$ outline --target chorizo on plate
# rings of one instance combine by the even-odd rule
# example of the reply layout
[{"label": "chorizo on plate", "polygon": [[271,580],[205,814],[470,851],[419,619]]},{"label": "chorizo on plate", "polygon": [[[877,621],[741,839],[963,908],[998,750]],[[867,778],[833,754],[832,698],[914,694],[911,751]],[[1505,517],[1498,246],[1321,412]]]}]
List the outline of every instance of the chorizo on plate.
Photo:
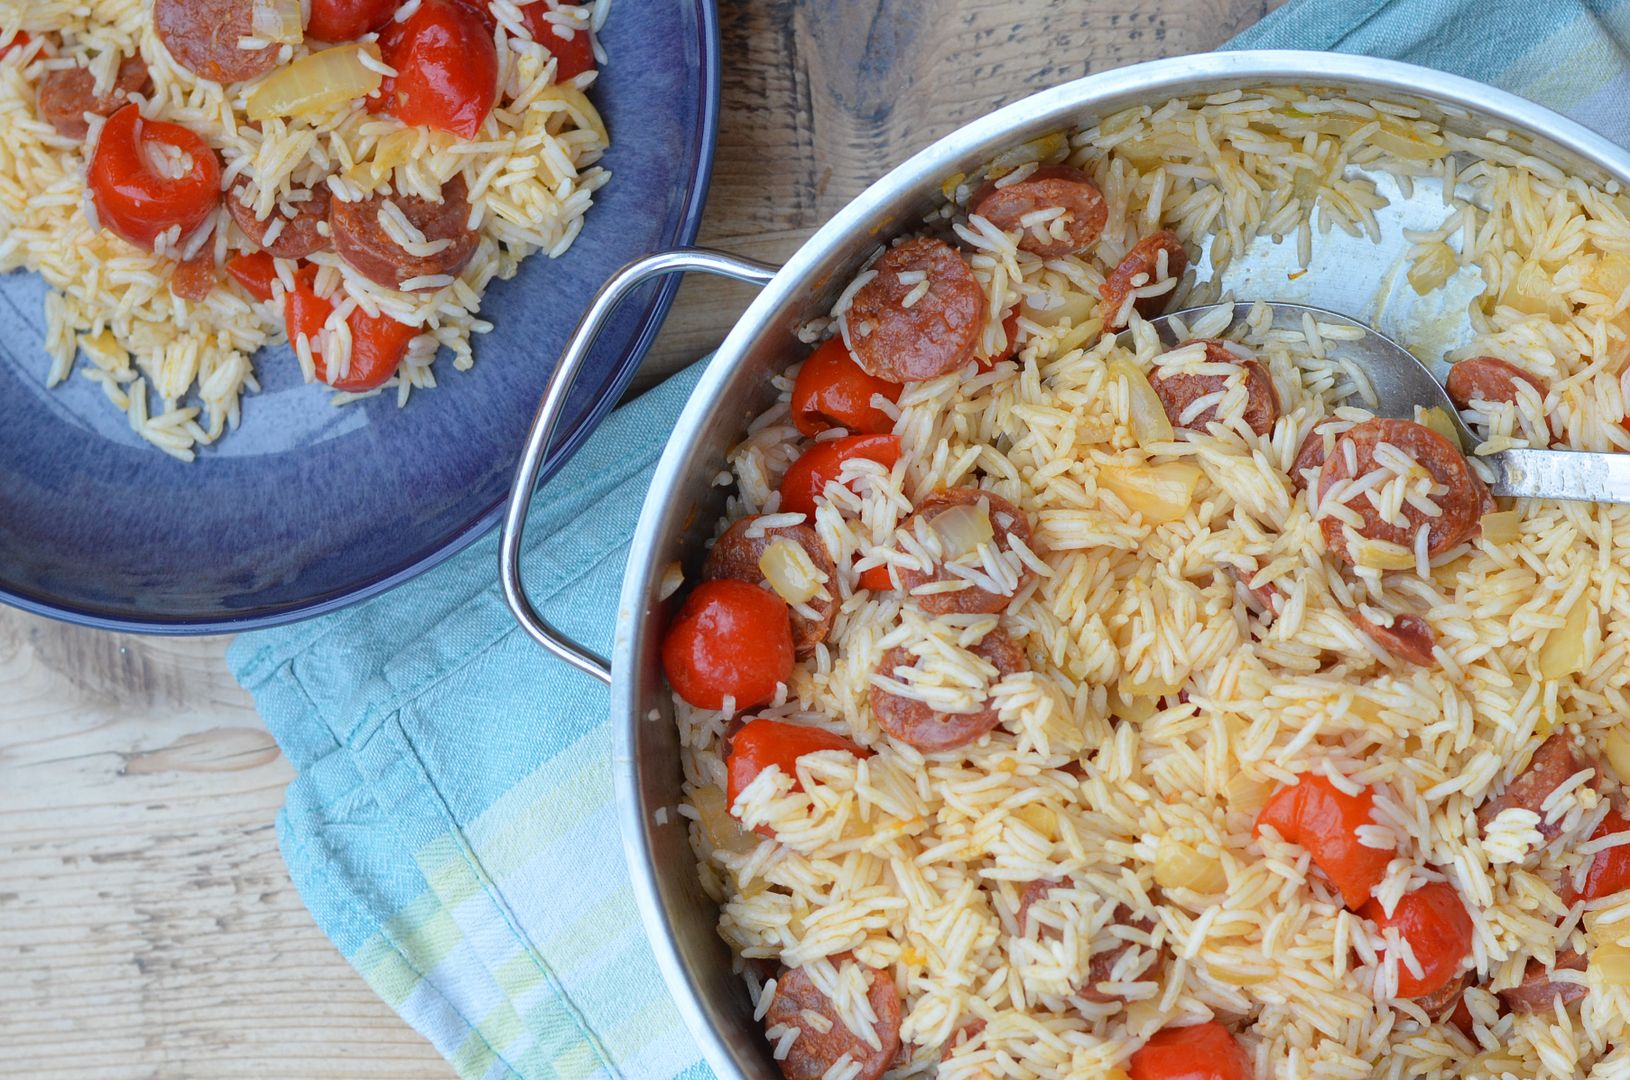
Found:
[{"label": "chorizo on plate", "polygon": [[[320,225],[328,220],[332,195],[326,184],[319,184],[307,190],[310,196],[289,205],[295,211],[291,217],[275,205],[270,216],[263,220],[257,217],[254,209],[242,201],[241,196],[248,182],[240,177],[226,196],[225,203],[234,221],[247,237],[263,250],[277,258],[298,259],[326,248],[329,242]],[[273,231],[278,222],[282,224]]]},{"label": "chorizo on plate", "polygon": [[151,89],[149,69],[140,56],[130,56],[121,60],[112,88],[105,94],[96,94],[95,79],[89,68],[79,67],[49,70],[39,79],[38,106],[41,116],[64,136],[83,139],[88,133],[87,113],[107,117],[129,100],[130,95],[144,93]]},{"label": "chorizo on plate", "polygon": [[240,39],[254,36],[253,24],[255,0],[153,0],[153,23],[158,36],[177,63],[198,77],[224,84],[249,80],[267,72],[276,65],[280,46],[274,43],[255,49],[240,48]]},{"label": "chorizo on plate", "polygon": [[333,199],[329,211],[331,237],[335,250],[356,271],[373,282],[395,290],[416,279],[445,275],[456,276],[469,262],[478,246],[479,234],[469,228],[469,208],[466,181],[457,174],[442,186],[440,202],[399,194],[393,200],[411,226],[417,229],[436,250],[413,254],[401,246],[381,222],[380,215],[385,208],[386,196],[376,195],[355,202]]}]

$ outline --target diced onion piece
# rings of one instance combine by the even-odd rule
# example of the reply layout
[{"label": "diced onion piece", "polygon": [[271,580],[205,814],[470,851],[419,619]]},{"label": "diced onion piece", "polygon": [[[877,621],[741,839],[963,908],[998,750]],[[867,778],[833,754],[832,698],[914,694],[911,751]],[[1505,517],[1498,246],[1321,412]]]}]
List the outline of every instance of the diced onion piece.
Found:
[{"label": "diced onion piece", "polygon": [[1372,144],[1395,156],[1406,160],[1435,161],[1448,155],[1449,149],[1446,145],[1426,142],[1409,131],[1383,126],[1367,139]]},{"label": "diced onion piece", "polygon": [[1040,326],[1051,328],[1068,318],[1073,326],[1079,326],[1093,316],[1099,302],[1095,296],[1071,290],[1061,294],[1049,294],[1044,301],[1050,306],[1033,306],[1031,297],[1027,296],[1021,305],[1022,315]]},{"label": "diced onion piece", "polygon": [[1562,293],[1555,286],[1550,273],[1540,264],[1535,262],[1523,265],[1512,275],[1500,297],[1498,302],[1524,314],[1564,314],[1565,304]]},{"label": "diced onion piece", "polygon": [[1414,568],[1416,564],[1415,553],[1389,542],[1366,539],[1359,539],[1351,548],[1357,566],[1380,570],[1404,570]]},{"label": "diced onion piece", "polygon": [[1182,686],[1157,680],[1143,681],[1124,676],[1116,685],[1116,690],[1123,708],[1116,715],[1140,721],[1154,715],[1160,708],[1159,700],[1175,698],[1180,692]]},{"label": "diced onion piece", "polygon": [[1314,121],[1314,128],[1321,133],[1345,139],[1355,134],[1370,121],[1350,115],[1328,114],[1311,114],[1318,118]]},{"label": "diced onion piece", "polygon": [[681,564],[677,561],[671,561],[664,566],[659,584],[658,599],[665,600],[674,595],[684,583],[684,573]]},{"label": "diced onion piece", "polygon": [[704,838],[710,849],[742,854],[752,850],[758,843],[757,837],[742,827],[729,811],[724,792],[715,785],[702,785],[692,792],[691,801],[698,814],[698,819]]},{"label": "diced onion piece", "polygon": [[993,180],[1025,164],[1060,159],[1068,151],[1068,137],[1062,132],[1052,132],[1020,145],[998,155],[993,159],[986,173],[987,178]]},{"label": "diced onion piece", "polygon": [[251,30],[254,35],[265,40],[282,44],[299,45],[303,39],[303,14],[301,0],[253,0]]},{"label": "diced onion piece", "polygon": [[777,539],[765,548],[758,561],[760,571],[775,592],[783,599],[792,604],[806,603],[819,592],[823,576],[801,544],[791,540]]},{"label": "diced onion piece", "polygon": [[1311,169],[1299,168],[1293,173],[1292,192],[1295,197],[1305,202],[1309,202],[1314,199],[1320,190],[1321,184],[1319,175]]},{"label": "diced onion piece", "polygon": [[1105,136],[1114,135],[1126,130],[1142,119],[1145,113],[1143,106],[1135,106],[1110,115],[1102,120],[1099,127],[1100,134]]},{"label": "diced onion piece", "polygon": [[1372,699],[1356,693],[1349,704],[1349,712],[1372,725],[1381,723],[1381,705]]},{"label": "diced onion piece", "polygon": [[104,370],[113,371],[121,370],[129,366],[129,354],[110,330],[104,330],[95,335],[80,335],[79,346],[88,359]]},{"label": "diced onion piece", "polygon": [[1586,279],[1590,287],[1615,303],[1626,288],[1630,288],[1630,256],[1614,252],[1599,256]]},{"label": "diced onion piece", "polygon": [[1172,462],[1161,464],[1144,464],[1132,466],[1106,465],[1099,467],[1098,484],[1113,493],[1134,512],[1140,514],[1146,523],[1158,525],[1180,520],[1189,511],[1195,490],[1203,474],[1201,468],[1185,462]]},{"label": "diced onion piece", "polygon": [[258,122],[276,118],[301,116],[325,111],[355,99],[364,97],[379,89],[381,74],[364,65],[360,58],[364,50],[378,62],[380,54],[377,44],[369,42],[332,47],[301,58],[268,76],[249,96],[246,110],[250,119]]},{"label": "diced onion piece", "polygon": [[1265,806],[1275,787],[1272,781],[1254,778],[1239,770],[1225,783],[1224,794],[1230,810],[1254,816]]},{"label": "diced onion piece", "polygon": [[609,144],[610,140],[603,119],[584,93],[575,87],[556,84],[545,88],[537,93],[535,101],[559,101],[565,108],[565,112],[573,118],[580,128],[594,132],[600,143]]},{"label": "diced onion piece", "polygon": [[1129,403],[1129,420],[1134,436],[1140,447],[1147,448],[1156,443],[1172,441],[1175,437],[1173,428],[1161,402],[1145,374],[1138,366],[1123,358],[1115,358],[1108,365],[1111,374],[1121,377],[1127,386]]},{"label": "diced onion piece", "polygon": [[1630,946],[1617,941],[1601,941],[1592,948],[1589,959],[1589,967],[1605,987],[1630,988]]},{"label": "diced onion piece", "polygon": [[1587,628],[1596,611],[1588,597],[1582,595],[1569,611],[1563,626],[1550,631],[1539,653],[1539,669],[1541,677],[1548,680],[1562,678],[1582,671],[1585,665]]},{"label": "diced onion piece", "polygon": [[1054,356],[1063,356],[1086,344],[1089,338],[1096,336],[1102,329],[1100,322],[1096,319],[1089,318],[1082,322],[1076,324],[1057,339],[1052,351]]},{"label": "diced onion piece", "polygon": [[1461,448],[1460,437],[1452,418],[1440,407],[1434,406],[1420,411],[1419,422],[1424,426],[1442,436],[1454,447]]},{"label": "diced onion piece", "polygon": [[945,558],[952,560],[974,553],[984,544],[990,543],[995,536],[986,506],[976,503],[955,505],[929,519],[929,525],[939,539]]},{"label": "diced onion piece", "polygon": [[1157,134],[1153,132],[1117,145],[1112,153],[1126,160],[1140,171],[1163,165],[1170,161],[1180,161],[1194,156],[1196,151],[1192,136],[1163,131]]},{"label": "diced onion piece", "polygon": [[1442,287],[1458,268],[1458,256],[1447,244],[1440,242],[1430,243],[1416,259],[1406,275],[1409,283],[1417,294],[1423,295],[1431,291]]},{"label": "diced onion piece", "polygon": [[1057,840],[1059,836],[1057,813],[1050,808],[1031,802],[1013,811],[1013,816],[1023,821],[1041,835],[1051,841]]},{"label": "diced onion piece", "polygon": [[1220,963],[1215,961],[1207,964],[1207,972],[1209,976],[1228,985],[1239,986],[1247,986],[1258,985],[1269,981],[1274,977],[1272,972],[1240,970],[1226,966],[1227,960]]},{"label": "diced onion piece", "polygon": [[1460,574],[1466,570],[1472,560],[1470,554],[1464,554],[1451,561],[1431,567],[1430,572],[1431,580],[1441,589],[1452,591],[1458,582]]},{"label": "diced onion piece", "polygon": [[1493,511],[1482,515],[1480,523],[1483,538],[1492,543],[1501,544],[1515,542],[1520,538],[1521,514],[1515,510]]},{"label": "diced onion piece", "polygon": [[1605,739],[1605,757],[1621,782],[1630,775],[1630,732],[1626,732],[1622,727],[1614,727]]},{"label": "diced onion piece", "polygon": [[1146,690],[1144,684],[1135,684],[1129,681],[1122,681],[1110,692],[1109,711],[1112,716],[1140,725],[1158,712],[1157,699],[1165,692],[1163,688],[1157,688],[1151,693]]},{"label": "diced onion piece", "polygon": [[1220,893],[1227,888],[1226,872],[1218,860],[1203,854],[1193,847],[1168,836],[1157,842],[1154,866],[1154,877],[1157,884],[1164,889],[1183,888],[1206,894]]}]

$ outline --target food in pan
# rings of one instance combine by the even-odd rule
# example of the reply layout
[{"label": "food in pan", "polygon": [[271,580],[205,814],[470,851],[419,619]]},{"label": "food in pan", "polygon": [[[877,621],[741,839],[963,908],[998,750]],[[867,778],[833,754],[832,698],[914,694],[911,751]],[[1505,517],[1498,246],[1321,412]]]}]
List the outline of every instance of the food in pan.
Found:
[{"label": "food in pan", "polygon": [[[1630,1065],[1630,728],[1629,512],[1620,507],[1492,500],[1478,472],[1477,451],[1524,445],[1624,451],[1630,232],[1622,196],[1569,177],[1501,140],[1444,133],[1405,105],[1271,89],[1131,109],[947,183],[948,206],[874,256],[790,353],[777,400],[730,454],[728,510],[704,562],[687,570],[662,647],[680,733],[690,835],[773,1056],[787,1077],[1129,1077],[1615,1075]],[[1349,325],[1274,326],[1265,304],[1236,323],[1227,307],[1188,320],[1168,347],[1145,319],[1219,299],[1218,273],[1260,238],[1285,237],[1308,258],[1327,229],[1375,235],[1380,176],[1447,188],[1440,227],[1413,235],[1405,287],[1430,295],[1456,274],[1477,276],[1470,342],[1451,351],[1450,391],[1481,445],[1462,448],[1448,416],[1378,417],[1366,375],[1340,355]]]},{"label": "food in pan", "polygon": [[471,337],[490,328],[478,313],[484,290],[534,252],[561,256],[576,238],[595,193],[610,177],[597,163],[609,145],[604,125],[587,94],[604,59],[595,40],[609,0],[99,0],[88,5],[48,0],[14,7],[0,21],[0,268],[34,270],[46,279],[46,382],[57,385],[79,368],[154,446],[186,460],[240,421],[242,392],[259,388],[253,354],[263,346],[290,341],[296,358],[271,354],[260,364],[298,363],[305,379],[333,387],[337,403],[389,390],[404,404],[413,389],[436,386],[433,361],[444,347],[458,370],[473,364]]}]

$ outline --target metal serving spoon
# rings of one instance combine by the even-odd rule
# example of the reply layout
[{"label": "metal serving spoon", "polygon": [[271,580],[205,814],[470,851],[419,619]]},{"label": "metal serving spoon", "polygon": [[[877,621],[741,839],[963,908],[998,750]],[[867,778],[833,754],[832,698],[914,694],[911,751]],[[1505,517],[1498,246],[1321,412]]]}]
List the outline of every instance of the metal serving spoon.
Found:
[{"label": "metal serving spoon", "polygon": [[[1356,362],[1368,376],[1378,399],[1377,415],[1414,420],[1416,408],[1441,408],[1452,420],[1466,452],[1480,442],[1465,425],[1447,393],[1425,364],[1403,347],[1366,324],[1336,312],[1296,303],[1269,303],[1275,328],[1300,329],[1307,314],[1319,322],[1357,327],[1365,333],[1357,340],[1328,342],[1329,354]],[[1485,467],[1481,470],[1493,495],[1630,504],[1630,454],[1520,448],[1513,448],[1473,458]],[[1177,317],[1189,326],[1221,307],[1232,308],[1234,322],[1244,320],[1255,305],[1242,303],[1229,305],[1205,305],[1174,312],[1149,320],[1163,343],[1174,347],[1179,341],[1170,321]]]}]

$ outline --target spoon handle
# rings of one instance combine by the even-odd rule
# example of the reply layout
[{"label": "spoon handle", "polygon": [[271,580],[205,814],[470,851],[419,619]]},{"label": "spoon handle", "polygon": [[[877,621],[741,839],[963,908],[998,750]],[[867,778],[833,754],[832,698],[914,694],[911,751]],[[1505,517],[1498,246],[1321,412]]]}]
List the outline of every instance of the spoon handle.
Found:
[{"label": "spoon handle", "polygon": [[1493,468],[1496,478],[1488,485],[1493,494],[1501,496],[1591,501],[1630,504],[1630,454],[1514,448],[1478,458]]}]

